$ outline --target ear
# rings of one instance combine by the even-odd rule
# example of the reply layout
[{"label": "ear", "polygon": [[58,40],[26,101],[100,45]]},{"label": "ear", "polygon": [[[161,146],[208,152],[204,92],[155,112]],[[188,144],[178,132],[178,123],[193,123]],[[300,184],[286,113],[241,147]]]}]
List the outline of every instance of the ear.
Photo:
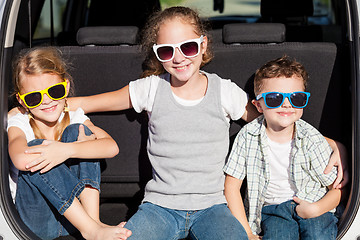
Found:
[{"label": "ear", "polygon": [[16,98],[19,103],[24,109],[28,110],[27,106],[25,104],[20,98],[18,92],[16,95]]},{"label": "ear", "polygon": [[67,79],[65,79],[66,83],[67,81],[66,92],[67,90],[66,97],[68,97],[71,85],[71,82]]},{"label": "ear", "polygon": [[263,110],[261,105],[259,101],[260,100],[255,100],[255,99],[251,101],[252,103],[257,109],[259,113],[263,113]]},{"label": "ear", "polygon": [[208,40],[207,36],[205,36],[203,37],[202,48],[202,54],[204,54],[206,52],[207,48]]}]

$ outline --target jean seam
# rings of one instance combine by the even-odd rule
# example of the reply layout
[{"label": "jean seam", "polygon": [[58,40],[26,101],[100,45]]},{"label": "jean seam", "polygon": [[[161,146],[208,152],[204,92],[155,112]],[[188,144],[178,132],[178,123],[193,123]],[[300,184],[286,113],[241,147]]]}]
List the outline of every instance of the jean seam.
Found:
[{"label": "jean seam", "polygon": [[185,232],[186,234],[186,230],[180,230],[174,237],[172,240],[178,240],[182,232]]},{"label": "jean seam", "polygon": [[197,236],[196,235],[191,228],[190,231],[192,234],[194,238],[198,240]]},{"label": "jean seam", "polygon": [[[72,203],[75,197],[76,197],[81,193],[85,186],[81,183],[79,182],[74,188],[71,193],[69,199],[62,205],[58,211],[62,216],[63,214],[71,204],[68,203],[70,202]],[[66,209],[62,209],[65,208],[66,206]]]},{"label": "jean seam", "polygon": [[[58,197],[60,199],[65,201],[66,199],[60,194],[59,193],[55,187],[54,189],[54,187],[45,177],[44,178],[42,174],[39,174],[40,178],[44,179],[43,180],[50,188]],[[72,192],[77,188],[80,183],[78,183],[74,188],[72,191]],[[71,195],[72,197],[72,194]]]},{"label": "jean seam", "polygon": [[81,179],[80,182],[81,182],[85,185],[89,185],[94,188],[98,190],[100,193],[100,186],[98,182],[88,178],[84,179]]}]

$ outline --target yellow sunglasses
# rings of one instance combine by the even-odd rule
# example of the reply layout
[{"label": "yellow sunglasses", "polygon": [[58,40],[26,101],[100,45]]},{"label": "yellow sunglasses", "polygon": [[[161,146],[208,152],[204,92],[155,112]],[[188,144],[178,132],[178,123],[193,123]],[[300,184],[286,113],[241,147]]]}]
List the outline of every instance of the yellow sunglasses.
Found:
[{"label": "yellow sunglasses", "polygon": [[47,94],[47,96],[53,100],[59,100],[65,98],[67,91],[66,92],[67,83],[65,80],[64,82],[58,83],[51,86],[43,90],[39,91],[34,91],[26,93],[22,95],[18,93],[19,98],[23,101],[28,108],[34,108],[39,106],[43,101],[43,94]]}]

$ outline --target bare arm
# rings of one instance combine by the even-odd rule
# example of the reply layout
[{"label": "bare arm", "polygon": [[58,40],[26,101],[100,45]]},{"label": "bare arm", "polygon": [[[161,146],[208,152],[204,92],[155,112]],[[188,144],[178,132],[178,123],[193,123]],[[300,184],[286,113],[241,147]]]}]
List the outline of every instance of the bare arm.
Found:
[{"label": "bare arm", "polygon": [[71,143],[68,151],[70,152],[70,158],[79,158],[90,159],[105,158],[109,158],[113,157],[119,153],[119,149],[115,141],[110,135],[100,128],[94,125],[90,120],[86,120],[84,123],[92,132],[96,137],[96,139],[88,141],[78,141]]},{"label": "bare arm", "polygon": [[245,112],[241,118],[245,121],[248,122],[250,122],[259,116],[260,116],[260,114],[257,110],[255,106],[252,104],[250,98],[248,102],[249,103],[247,103]]},{"label": "bare arm", "polygon": [[228,206],[230,210],[237,220],[241,223],[248,235],[249,239],[259,239],[259,237],[255,235],[253,235],[247,219],[246,215],[242,198],[240,193],[240,189],[243,181],[233,177],[229,175],[227,175],[225,181],[225,196],[228,203]]},{"label": "bare arm", "polygon": [[347,152],[345,146],[339,142],[333,140],[329,138],[325,137],[325,138],[333,150],[333,154],[332,154],[328,164],[325,169],[324,172],[325,174],[330,173],[332,168],[336,165],[338,167],[338,171],[337,178],[334,183],[333,186],[335,188],[340,188],[344,187],[347,183],[349,179],[349,174],[347,166]]},{"label": "bare arm", "polygon": [[20,128],[16,127],[10,127],[8,131],[8,140],[9,142],[8,146],[9,152],[10,157],[13,163],[16,168],[22,171],[28,171],[28,169],[26,169],[26,165],[40,156],[40,154],[35,154],[29,155],[24,153],[28,149],[26,137],[24,133]]},{"label": "bare arm", "polygon": [[128,85],[118,90],[90,96],[82,97],[73,97],[68,99],[69,106],[71,111],[75,111],[77,108],[81,107],[85,113],[97,112],[112,111],[118,111],[128,109],[132,107],[129,91],[129,85]]},{"label": "bare arm", "polygon": [[329,190],[323,198],[316,202],[312,203],[310,203],[304,200],[302,200],[296,197],[294,197],[294,201],[298,204],[296,208],[296,211],[299,216],[306,219],[307,218],[312,218],[317,217],[337,207],[340,202],[341,198],[341,190],[335,188],[331,185],[332,186],[328,186]]},{"label": "bare arm", "polygon": [[[63,142],[45,140],[41,145],[31,147],[27,147],[26,139],[19,138],[14,141],[11,141],[9,136],[9,148],[10,155],[14,164],[19,170],[26,171],[36,171],[41,170],[41,173],[46,172],[70,158],[74,158],[93,159],[114,157],[119,151],[117,144],[105,131],[95,126],[88,119],[84,124],[88,126],[90,129],[97,137],[96,139],[87,141],[80,141],[69,143],[61,143]],[[15,146],[19,146],[19,150],[14,150]],[[9,128],[9,135],[12,135]]]}]

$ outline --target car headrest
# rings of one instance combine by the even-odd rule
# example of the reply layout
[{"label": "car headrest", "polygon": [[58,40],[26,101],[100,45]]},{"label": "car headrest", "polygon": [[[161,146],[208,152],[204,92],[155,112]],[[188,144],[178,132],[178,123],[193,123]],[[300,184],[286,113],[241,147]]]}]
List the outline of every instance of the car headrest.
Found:
[{"label": "car headrest", "polygon": [[86,45],[133,45],[137,44],[137,39],[138,27],[134,26],[95,26],[93,27],[84,27],[79,29],[77,33],[77,41],[80,46]]},{"label": "car headrest", "polygon": [[313,14],[314,9],[313,4],[313,0],[261,0],[261,16],[264,17],[282,18],[287,17],[297,17],[312,16]]},{"label": "car headrest", "polygon": [[228,24],[224,25],[223,30],[223,42],[227,44],[242,43],[281,43],[285,41],[285,25],[280,23],[235,23],[233,24]]}]

